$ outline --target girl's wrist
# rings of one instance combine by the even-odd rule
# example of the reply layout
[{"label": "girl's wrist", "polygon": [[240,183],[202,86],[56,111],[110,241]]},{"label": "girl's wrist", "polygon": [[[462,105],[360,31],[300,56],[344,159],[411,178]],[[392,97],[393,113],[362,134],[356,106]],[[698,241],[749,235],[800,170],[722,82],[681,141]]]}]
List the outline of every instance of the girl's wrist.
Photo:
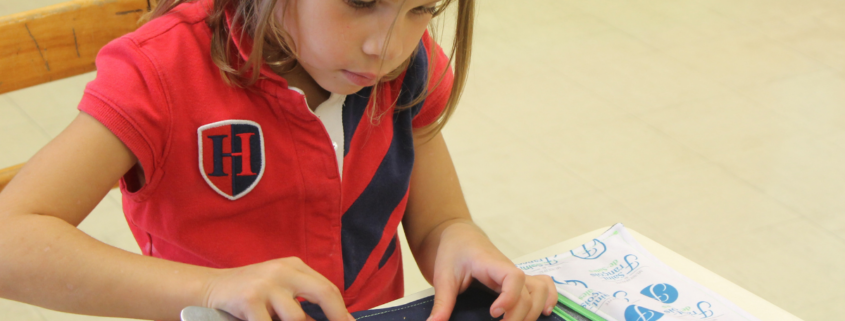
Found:
[{"label": "girl's wrist", "polygon": [[460,239],[476,236],[480,237],[485,240],[489,240],[488,236],[475,223],[470,220],[457,220],[444,227],[440,234],[440,239],[442,240],[454,237]]},{"label": "girl's wrist", "polygon": [[[181,310],[189,306],[194,306],[209,307],[208,303],[210,288],[217,275],[223,270],[214,268],[178,263],[180,266],[173,270],[171,276],[164,280],[169,280],[160,293],[165,295],[160,300],[161,307],[169,307],[165,310],[177,312],[175,316],[178,318]],[[167,312],[169,316],[174,312]]]},{"label": "girl's wrist", "polygon": [[199,299],[194,303],[198,306],[213,308],[212,295],[217,283],[220,278],[228,269],[206,268],[202,268],[205,270],[201,272],[199,279],[198,294],[194,295],[195,300]]}]

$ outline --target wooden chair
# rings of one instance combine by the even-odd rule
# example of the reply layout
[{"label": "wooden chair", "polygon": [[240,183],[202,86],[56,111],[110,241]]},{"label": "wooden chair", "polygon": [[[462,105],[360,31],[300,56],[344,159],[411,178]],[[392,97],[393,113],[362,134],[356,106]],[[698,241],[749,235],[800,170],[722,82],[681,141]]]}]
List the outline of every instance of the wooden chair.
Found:
[{"label": "wooden chair", "polygon": [[[0,88],[0,94],[88,72],[95,70],[95,58],[99,50],[110,41],[140,27],[140,17],[155,5],[155,0],[74,0],[71,1],[11,15],[0,17]],[[24,165],[18,164],[0,170],[0,192]]]}]

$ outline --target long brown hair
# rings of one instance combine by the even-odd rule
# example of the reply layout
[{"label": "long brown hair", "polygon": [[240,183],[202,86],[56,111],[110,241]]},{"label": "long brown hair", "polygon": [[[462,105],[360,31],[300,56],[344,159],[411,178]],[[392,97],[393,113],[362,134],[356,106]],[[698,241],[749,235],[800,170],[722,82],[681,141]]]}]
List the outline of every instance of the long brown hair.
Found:
[{"label": "long brown hair", "polygon": [[[219,67],[223,80],[233,86],[248,88],[258,80],[262,63],[272,66],[274,71],[282,73],[292,70],[296,67],[297,61],[295,45],[273,13],[278,0],[213,0],[214,5],[206,21],[212,32],[211,53],[213,62]],[[443,111],[437,120],[425,129],[424,133],[431,134],[439,132],[454,111],[464,89],[469,70],[472,42],[474,15],[474,0],[442,0],[433,14],[438,16],[453,2],[459,2],[456,14],[455,35],[449,55],[449,65],[453,65],[454,78],[449,98]],[[234,38],[225,14],[227,9],[232,7],[231,26],[241,26],[238,38],[242,43],[244,39],[263,39],[263,41],[253,41],[249,57],[245,60],[234,48]],[[149,20],[162,16],[181,3],[194,0],[159,0],[151,12],[142,19]],[[426,83],[431,84],[425,88],[434,88],[443,80],[446,70],[439,75],[434,75],[434,61],[438,54],[436,50],[429,50],[429,68]],[[376,93],[383,82],[395,79],[406,69],[410,62],[410,56],[399,68],[389,73],[373,88],[372,97],[376,97]],[[421,102],[428,96],[429,92],[425,90],[409,104],[402,106],[390,106],[399,109],[408,108]],[[433,22],[428,29],[434,39],[436,32]],[[371,121],[377,121],[380,113],[371,112]]]}]

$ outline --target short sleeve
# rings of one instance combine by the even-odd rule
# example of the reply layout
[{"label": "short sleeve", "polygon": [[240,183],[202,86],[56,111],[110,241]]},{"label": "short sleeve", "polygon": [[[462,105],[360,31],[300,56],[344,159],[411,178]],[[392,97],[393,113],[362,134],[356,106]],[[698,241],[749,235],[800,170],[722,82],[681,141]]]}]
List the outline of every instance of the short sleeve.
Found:
[{"label": "short sleeve", "polygon": [[[449,99],[452,87],[454,77],[452,68],[449,64],[449,59],[445,54],[442,49],[432,38],[426,30],[423,36],[422,42],[429,57],[432,57],[431,53],[434,51],[433,59],[429,63],[434,64],[433,73],[429,82],[429,94],[426,98],[420,111],[414,118],[412,124],[414,128],[421,128],[429,125],[435,122],[440,116],[444,110]],[[442,80],[438,81],[442,74]]]},{"label": "short sleeve", "polygon": [[111,42],[101,49],[96,58],[97,77],[87,85],[78,109],[92,116],[104,125],[122,141],[138,159],[144,170],[147,186],[153,185],[163,158],[170,122],[170,116],[160,78],[152,62],[142,51],[132,38],[125,36]]}]

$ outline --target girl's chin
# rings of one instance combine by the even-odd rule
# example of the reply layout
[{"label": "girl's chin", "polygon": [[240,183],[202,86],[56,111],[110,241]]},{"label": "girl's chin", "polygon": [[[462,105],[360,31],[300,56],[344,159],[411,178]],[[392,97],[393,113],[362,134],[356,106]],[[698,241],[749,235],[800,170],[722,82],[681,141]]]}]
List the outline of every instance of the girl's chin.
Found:
[{"label": "girl's chin", "polygon": [[328,86],[322,87],[332,93],[344,95],[348,95],[356,93],[365,87],[355,85],[350,83],[344,83],[343,79],[337,79],[336,82]]}]

